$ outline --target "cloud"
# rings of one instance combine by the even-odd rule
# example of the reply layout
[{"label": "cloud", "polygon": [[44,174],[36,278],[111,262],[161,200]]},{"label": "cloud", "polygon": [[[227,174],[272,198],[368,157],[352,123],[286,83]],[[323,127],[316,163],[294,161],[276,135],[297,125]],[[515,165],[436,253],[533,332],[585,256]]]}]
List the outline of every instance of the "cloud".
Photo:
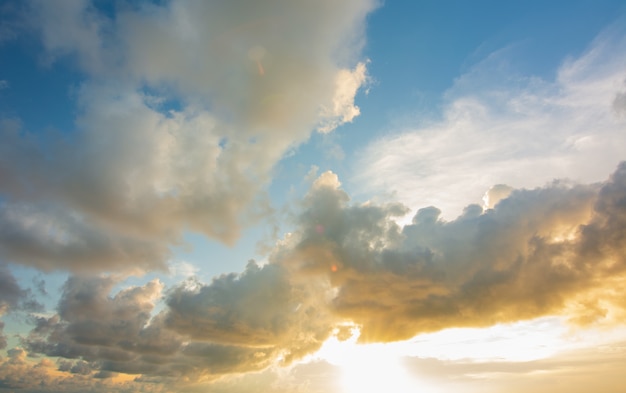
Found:
[{"label": "cloud", "polygon": [[273,364],[288,364],[318,349],[331,332],[333,325],[320,297],[311,285],[303,282],[296,284],[279,265],[258,266],[251,261],[243,273],[226,275],[216,278],[209,284],[202,284],[191,279],[168,291],[165,301],[167,308],[152,316],[164,285],[155,280],[143,286],[124,289],[113,296],[109,295],[118,280],[111,277],[72,277],[67,281],[55,316],[36,318],[36,326],[24,340],[25,347],[31,352],[69,359],[81,359],[89,363],[89,370],[82,364],[73,366],[91,375],[98,371],[134,374],[170,379],[170,383],[188,380],[194,381],[213,380],[220,376],[262,370]]},{"label": "cloud", "polygon": [[159,393],[167,391],[165,387],[156,384],[144,383],[115,375],[105,379],[92,379],[88,372],[90,367],[85,361],[72,362],[68,361],[55,362],[46,358],[36,361],[29,359],[27,351],[21,348],[17,348],[8,351],[8,357],[0,357],[0,390],[9,392],[18,391],[26,393],[67,392],[105,392],[128,393],[134,392]]},{"label": "cloud", "polygon": [[49,359],[36,360],[30,357],[26,350],[20,348],[9,351],[9,356],[0,358],[0,391],[18,391],[26,393],[65,392],[97,392],[134,393],[138,392],[149,393],[161,393],[175,391],[190,393],[211,391],[212,392],[246,392],[262,390],[283,393],[291,392],[310,393],[323,391],[338,392],[337,379],[339,372],[338,368],[322,361],[296,365],[288,370],[269,369],[262,372],[243,374],[207,383],[198,383],[192,384],[182,381],[169,383],[158,377],[129,377],[114,373],[94,372],[88,362],[59,360],[55,362]]},{"label": "cloud", "polygon": [[18,284],[14,277],[5,265],[0,265],[0,289],[0,315],[4,314],[11,309],[17,308],[21,300],[27,295],[27,291],[23,290]]},{"label": "cloud", "polygon": [[320,123],[328,130],[353,119],[358,113],[353,98],[365,80],[365,66],[358,58],[363,42],[364,17],[376,6],[371,0],[324,1],[306,6],[274,1],[255,6],[235,2],[224,5],[201,2],[142,3],[102,10],[97,2],[75,1],[56,7],[47,2],[33,0],[25,17],[40,38],[50,63],[66,59],[82,73],[84,80],[74,89],[77,106],[76,128],[55,134],[23,129],[18,121],[5,119],[0,126],[1,163],[2,227],[15,227],[0,237],[0,252],[5,260],[48,270],[96,271],[165,269],[169,246],[180,243],[183,231],[191,230],[233,245],[242,228],[270,211],[264,188],[270,183],[272,169],[288,150],[305,141]]},{"label": "cloud", "polygon": [[496,184],[487,191],[483,197],[483,209],[491,209],[495,207],[499,201],[508,197],[513,190],[512,188],[506,185],[502,184]]},{"label": "cloud", "polygon": [[584,392],[594,389],[616,393],[620,391],[619,382],[624,365],[624,343],[620,342],[608,347],[602,347],[565,352],[549,358],[525,362],[489,362],[445,361],[429,358],[407,357],[403,363],[411,373],[426,384],[432,384],[446,390],[453,390],[459,392],[498,392],[502,391],[521,392],[527,391]]},{"label": "cloud", "polygon": [[132,374],[144,371],[150,363],[153,369],[161,371],[158,360],[177,351],[182,344],[174,334],[161,331],[158,317],[152,318],[151,314],[157,300],[160,296],[163,286],[157,279],[139,287],[131,287],[123,290],[110,298],[109,294],[118,280],[111,277],[71,277],[65,284],[57,310],[58,314],[51,317],[36,317],[36,326],[23,342],[30,352],[71,359],[81,359],[90,363],[92,368],[107,371],[119,371]]},{"label": "cloud", "polygon": [[[333,184],[322,182],[310,192],[301,217],[301,226],[275,254],[270,261],[288,266],[298,275],[327,279],[336,292],[329,306],[335,315],[361,325],[361,341],[390,341],[407,339],[419,333],[460,326],[488,326],[498,323],[529,319],[544,315],[567,314],[573,322],[623,321],[624,313],[623,304],[624,258],[621,248],[624,230],[622,201],[626,192],[626,165],[622,164],[606,183],[579,185],[563,182],[554,182],[542,188],[514,191],[493,208],[485,211],[478,205],[469,205],[460,217],[452,221],[442,221],[439,209],[432,207],[419,210],[411,224],[401,227],[393,220],[407,211],[400,205],[349,205],[347,194]],[[326,173],[321,179],[332,177]]]},{"label": "cloud", "polygon": [[355,169],[355,180],[362,192],[391,194],[414,209],[434,205],[441,209],[443,217],[450,219],[460,215],[465,204],[478,202],[485,191],[494,184],[506,184],[515,188],[539,186],[556,178],[569,178],[582,182],[599,181],[622,160],[626,145],[624,130],[626,118],[621,115],[626,76],[624,66],[626,47],[626,31],[618,23],[599,35],[582,55],[564,61],[553,79],[543,79],[537,76],[520,74],[510,60],[516,47],[505,48],[493,53],[457,79],[445,95],[441,118],[422,118],[419,126],[410,124],[397,132],[374,141],[362,151]]},{"label": "cloud", "polygon": [[[25,21],[21,17],[25,7],[24,2],[10,0],[6,0],[0,6],[0,45],[15,40],[24,29]],[[6,84],[3,88],[9,87]]]},{"label": "cloud", "polygon": [[319,132],[327,133],[333,130],[341,124],[350,122],[360,114],[360,109],[354,103],[354,99],[358,90],[367,82],[368,78],[366,72],[366,67],[365,63],[359,63],[354,70],[342,70],[337,74],[335,95],[333,99],[333,104],[332,108],[324,108],[323,112],[323,116],[326,120],[324,125],[318,128]]},{"label": "cloud", "polygon": [[[21,288],[13,275],[6,265],[0,264],[0,318],[8,313],[15,311],[38,311],[43,307],[34,298],[30,290]],[[7,340],[3,333],[4,326],[4,322],[0,321],[0,349],[4,349],[7,345]]]},{"label": "cloud", "polygon": [[481,327],[559,314],[574,324],[602,326],[623,322],[626,317],[625,295],[626,267],[623,246],[626,234],[626,162],[605,182],[586,185],[557,180],[541,188],[513,190],[490,210],[470,204],[456,220],[445,221],[436,207],[420,209],[410,224],[401,226],[395,221],[409,209],[399,204],[351,204],[336,175],[326,171],[315,181],[304,199],[295,230],[278,243],[262,267],[251,261],[243,273],[222,275],[207,284],[191,278],[165,292],[164,305],[154,314],[164,286],[157,280],[110,295],[118,280],[112,277],[73,277],[68,280],[57,309],[58,315],[39,319],[24,343],[29,352],[87,361],[93,372],[140,374],[147,378],[164,378],[170,381],[213,381],[223,376],[263,370],[275,365],[288,364],[318,350],[334,329],[347,323],[359,326],[361,342],[387,342],[407,339],[421,333],[456,327]]}]

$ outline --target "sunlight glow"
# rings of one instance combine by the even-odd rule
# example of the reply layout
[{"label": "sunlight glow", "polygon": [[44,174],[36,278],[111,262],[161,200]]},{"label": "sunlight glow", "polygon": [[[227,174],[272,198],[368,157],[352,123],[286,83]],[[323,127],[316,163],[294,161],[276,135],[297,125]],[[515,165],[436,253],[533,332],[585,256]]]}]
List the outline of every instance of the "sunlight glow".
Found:
[{"label": "sunlight glow", "polygon": [[[337,331],[314,356],[341,368],[340,393],[363,393],[387,391],[396,393],[415,392],[432,393],[441,392],[443,387],[424,380],[412,372],[402,360],[414,357],[423,359],[432,358],[452,363],[459,362],[505,362],[509,363],[530,361],[551,358],[565,352],[584,348],[599,347],[626,339],[626,329],[617,327],[613,329],[582,329],[568,325],[564,318],[553,316],[514,323],[497,325],[487,328],[463,328],[447,329],[439,332],[419,335],[408,341],[380,344],[358,344],[359,328],[350,325],[351,335],[347,340],[339,340],[342,335]],[[484,378],[486,374],[482,373],[480,378]]]},{"label": "sunlight glow", "polygon": [[371,344],[365,345],[356,343],[359,333],[358,328],[353,328],[351,337],[347,340],[341,341],[334,336],[326,342],[317,354],[317,356],[342,369],[342,375],[340,383],[342,393],[367,393],[382,392],[407,393],[420,392],[429,393],[433,391],[421,381],[409,374],[407,369],[402,363],[402,355],[393,345],[381,344]]}]

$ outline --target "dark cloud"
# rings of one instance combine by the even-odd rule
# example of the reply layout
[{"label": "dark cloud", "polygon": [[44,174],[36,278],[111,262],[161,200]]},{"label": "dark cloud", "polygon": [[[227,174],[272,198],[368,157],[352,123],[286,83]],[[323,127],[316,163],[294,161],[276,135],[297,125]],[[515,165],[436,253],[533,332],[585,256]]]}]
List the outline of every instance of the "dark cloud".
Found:
[{"label": "dark cloud", "polygon": [[[157,280],[140,287],[131,287],[111,296],[111,291],[117,280],[110,277],[72,277],[66,283],[58,307],[58,314],[48,318],[43,317],[36,319],[36,326],[23,343],[31,352],[89,362],[89,370],[97,370],[178,378],[213,379],[222,375],[260,370],[282,359],[281,363],[286,364],[318,349],[332,331],[332,324],[320,298],[316,299],[309,286],[294,284],[283,268],[277,265],[258,266],[251,261],[243,274],[221,276],[208,285],[195,282],[186,282],[170,290],[166,298],[167,309],[152,317],[151,313],[160,297],[162,286]],[[87,363],[76,363],[71,368],[65,367],[70,372],[86,372]]]},{"label": "dark cloud", "polygon": [[[34,299],[29,289],[22,289],[11,272],[6,265],[0,264],[0,317],[12,311],[38,311],[42,309],[42,305]],[[0,349],[4,349],[7,344],[7,339],[3,334],[4,322],[0,321]]]},{"label": "dark cloud", "polygon": [[[161,357],[169,355],[177,350],[181,343],[173,334],[162,331],[158,317],[151,318],[151,313],[161,293],[162,285],[157,279],[142,286],[125,289],[110,297],[110,293],[117,280],[110,277],[88,278],[71,277],[66,283],[58,307],[58,314],[48,318],[42,317],[36,319],[36,326],[23,342],[31,352],[72,359],[81,359],[99,365],[98,367],[110,371],[121,371],[131,373],[145,372],[150,366],[156,370],[159,362],[164,363]],[[123,363],[128,367],[122,368]]]},{"label": "dark cloud", "polygon": [[29,293],[20,287],[12,273],[9,270],[6,265],[0,265],[0,316],[11,309],[17,308],[21,300]]}]

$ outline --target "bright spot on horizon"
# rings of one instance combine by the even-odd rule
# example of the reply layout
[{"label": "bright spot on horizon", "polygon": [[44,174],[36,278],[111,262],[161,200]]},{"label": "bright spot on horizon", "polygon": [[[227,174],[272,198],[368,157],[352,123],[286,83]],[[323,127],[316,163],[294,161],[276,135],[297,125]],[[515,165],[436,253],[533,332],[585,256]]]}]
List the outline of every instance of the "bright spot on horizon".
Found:
[{"label": "bright spot on horizon", "polygon": [[589,348],[590,343],[598,347],[626,339],[626,329],[617,327],[602,330],[573,328],[562,317],[545,317],[527,321],[497,325],[485,328],[455,328],[419,335],[407,341],[367,344],[357,343],[360,332],[358,327],[351,327],[351,338],[341,341],[336,335],[327,340],[319,351],[305,362],[315,358],[324,360],[341,369],[340,385],[342,390],[338,393],[363,393],[388,391],[393,393],[416,392],[430,393],[448,390],[412,375],[403,360],[411,358],[434,359],[446,362],[467,362],[479,364],[493,362],[516,363],[524,363],[554,358],[560,354],[579,349]]},{"label": "bright spot on horizon", "polygon": [[315,356],[341,368],[340,393],[373,393],[387,391],[397,393],[410,393],[418,391],[428,393],[427,386],[417,378],[410,375],[402,362],[401,354],[392,345],[384,344],[357,344],[359,333],[358,328],[352,328],[352,337],[342,342],[335,336],[326,341]]}]

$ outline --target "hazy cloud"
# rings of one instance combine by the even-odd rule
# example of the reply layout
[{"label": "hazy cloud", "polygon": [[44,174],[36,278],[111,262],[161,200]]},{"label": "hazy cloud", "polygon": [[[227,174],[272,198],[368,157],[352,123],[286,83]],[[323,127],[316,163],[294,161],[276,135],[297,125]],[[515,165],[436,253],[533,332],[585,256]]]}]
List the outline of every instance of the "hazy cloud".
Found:
[{"label": "hazy cloud", "polygon": [[547,389],[557,392],[574,392],[581,393],[600,388],[603,392],[620,392],[621,371],[625,365],[624,354],[624,343],[616,343],[609,347],[603,347],[565,352],[549,358],[524,362],[489,362],[445,361],[429,358],[408,357],[404,359],[404,364],[410,372],[426,385],[433,384],[445,391],[452,390],[463,393],[478,392],[500,392],[504,390],[512,392],[524,392],[530,390]]},{"label": "hazy cloud", "polygon": [[0,162],[3,227],[14,227],[0,235],[0,251],[5,259],[45,269],[104,270],[164,268],[168,256],[167,245],[178,244],[183,230],[195,231],[231,244],[237,239],[240,227],[267,213],[269,208],[263,189],[269,184],[273,166],[290,148],[304,141],[322,123],[327,131],[359,115],[353,98],[366,78],[365,64],[360,61],[365,15],[375,7],[373,0],[321,1],[305,6],[275,0],[257,6],[230,1],[228,5],[200,2],[139,3],[132,7],[122,4],[104,12],[98,3],[84,0],[53,5],[45,1],[33,1],[28,16],[34,30],[39,34],[50,61],[67,56],[83,72],[85,79],[74,91],[78,109],[76,129],[57,134],[31,133],[15,121],[5,120],[0,127]]},{"label": "hazy cloud", "polygon": [[[29,289],[22,289],[13,275],[6,265],[0,264],[0,318],[12,311],[38,311],[43,307],[34,298]],[[4,349],[7,344],[7,338],[3,335],[4,322],[0,321],[0,349]]]}]

